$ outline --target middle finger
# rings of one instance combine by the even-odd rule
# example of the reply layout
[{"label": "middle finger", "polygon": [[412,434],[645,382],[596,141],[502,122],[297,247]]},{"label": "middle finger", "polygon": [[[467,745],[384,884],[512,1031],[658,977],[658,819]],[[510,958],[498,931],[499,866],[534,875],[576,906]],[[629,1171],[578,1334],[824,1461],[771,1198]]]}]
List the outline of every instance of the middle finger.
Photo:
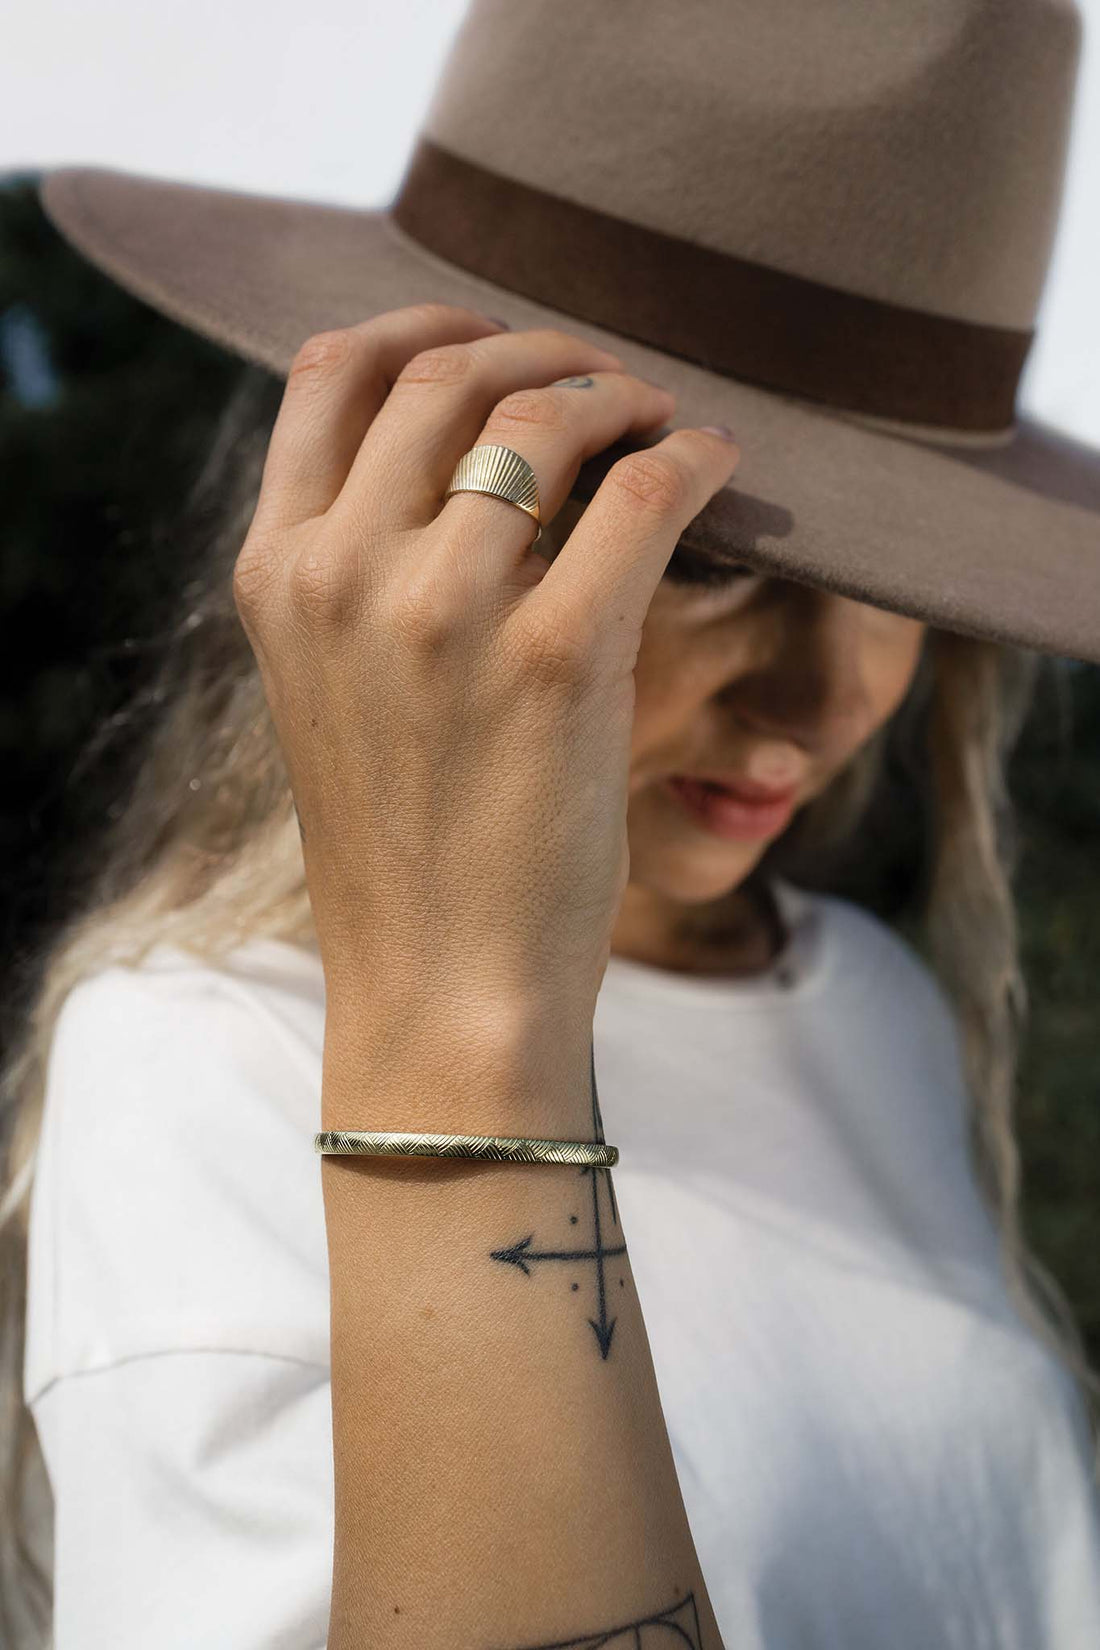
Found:
[{"label": "middle finger", "polygon": [[567,375],[621,369],[621,359],[570,334],[552,329],[537,329],[442,345],[422,351],[406,363],[369,427],[347,477],[339,502],[348,506],[358,520],[376,529],[425,527],[438,514],[446,487],[459,457],[473,445],[496,404],[511,393],[545,386]]},{"label": "middle finger", "polygon": [[[474,445],[499,444],[518,452],[532,467],[538,483],[541,522],[547,527],[567,499],[583,462],[625,436],[651,431],[671,416],[677,399],[671,392],[622,371],[572,375],[545,387],[513,392],[496,405]],[[516,551],[532,547],[534,542],[529,519],[511,502],[478,492],[458,492],[447,500],[439,522],[464,522],[474,529],[473,543],[478,547],[479,561],[489,569],[515,568]]]}]

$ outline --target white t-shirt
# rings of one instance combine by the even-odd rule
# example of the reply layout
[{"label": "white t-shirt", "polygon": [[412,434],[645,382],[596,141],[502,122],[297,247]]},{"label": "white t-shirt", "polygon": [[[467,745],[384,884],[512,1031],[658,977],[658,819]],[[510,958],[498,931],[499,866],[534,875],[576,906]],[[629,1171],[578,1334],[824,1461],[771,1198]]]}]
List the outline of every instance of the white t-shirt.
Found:
[{"label": "white t-shirt", "polygon": [[[1100,1644],[1100,1507],[1091,1481],[1084,1416],[1070,1381],[1013,1309],[970,1167],[954,1025],[938,987],[907,945],[853,905],[778,886],[793,939],[775,969],[750,981],[684,976],[612,955],[597,1003],[593,1048],[606,1137],[622,1149],[614,1180],[688,1516],[727,1650],[1080,1650]],[[139,969],[107,968],[72,991],[57,1026],[32,1200],[25,1383],[55,1494],[55,1650],[324,1650],[331,1580],[332,1500],[328,1264],[319,1160],[311,1143],[318,1124],[325,989],[316,953],[260,939],[217,967],[163,947]]]}]

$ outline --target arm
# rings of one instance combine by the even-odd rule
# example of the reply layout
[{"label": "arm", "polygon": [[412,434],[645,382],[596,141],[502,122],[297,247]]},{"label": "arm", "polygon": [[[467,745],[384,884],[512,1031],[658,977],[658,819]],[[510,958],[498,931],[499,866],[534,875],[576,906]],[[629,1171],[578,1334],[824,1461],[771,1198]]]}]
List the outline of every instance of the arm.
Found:
[{"label": "arm", "polygon": [[[443,500],[456,461],[479,440],[515,445],[535,470],[548,523],[567,498],[584,457],[663,423],[675,400],[584,341],[550,329],[504,336],[469,311],[423,305],[307,341],[293,363],[233,586],[288,765],[327,992],[322,1127],[591,1137],[599,1118],[591,1083],[592,1018],[629,865],[626,820],[635,664],[647,608],[680,535],[734,468],[738,450],[713,432],[680,430],[616,463],[554,559],[531,554],[531,520],[511,503],[468,492]],[[610,1174],[582,1177],[563,1167],[333,1159],[322,1163],[330,1269],[336,1525],[331,1650],[526,1650],[568,1643],[649,1649],[654,1635],[720,1650],[676,1482],[627,1255],[590,1255],[618,1225]]]},{"label": "arm", "polygon": [[[670,1640],[702,1650],[721,1650],[681,1498],[609,1171],[562,1166],[324,1158],[323,1180],[332,1282],[332,1380],[335,1477],[335,1545],[330,1650],[362,1646],[517,1650],[578,1642],[644,1650]],[[428,1047],[409,1049],[398,1070],[362,1043],[352,1015],[339,1017],[326,1049],[323,1128],[376,1126],[510,1133],[602,1139],[595,1089],[574,1049],[555,1072],[519,1031],[511,1046],[484,1047],[463,1072]]]}]

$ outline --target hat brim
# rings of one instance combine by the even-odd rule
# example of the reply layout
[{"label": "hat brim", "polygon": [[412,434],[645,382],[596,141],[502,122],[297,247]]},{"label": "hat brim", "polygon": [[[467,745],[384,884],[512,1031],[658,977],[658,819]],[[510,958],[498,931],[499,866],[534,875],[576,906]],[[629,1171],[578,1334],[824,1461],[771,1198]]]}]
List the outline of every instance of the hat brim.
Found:
[{"label": "hat brim", "polygon": [[[731,425],[743,454],[733,480],[696,518],[687,536],[692,543],[714,544],[760,570],[839,593],[949,630],[1100,663],[1100,452],[1027,417],[999,445],[903,434],[735,380],[527,299],[439,258],[409,238],[385,210],[359,210],[212,188],[102,168],[64,167],[43,173],[39,193],[48,218],[73,245],[117,283],[162,313],[283,377],[307,336],[413,303],[437,300],[474,308],[522,327],[554,325],[614,350],[630,370],[662,383],[677,394],[676,425]],[[589,460],[574,492],[588,499],[608,465]]]}]

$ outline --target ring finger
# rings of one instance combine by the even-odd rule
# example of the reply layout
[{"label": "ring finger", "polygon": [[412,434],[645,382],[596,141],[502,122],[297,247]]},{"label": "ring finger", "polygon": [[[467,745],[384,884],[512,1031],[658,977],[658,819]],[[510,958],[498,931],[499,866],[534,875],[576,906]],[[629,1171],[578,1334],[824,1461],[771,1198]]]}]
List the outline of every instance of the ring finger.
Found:
[{"label": "ring finger", "polygon": [[[627,434],[642,434],[663,424],[676,407],[675,394],[622,371],[615,373],[577,373],[538,389],[520,389],[496,404],[474,446],[509,446],[530,464],[539,486],[539,515],[545,527],[564,505],[584,461]],[[482,559],[486,552],[496,572],[516,564],[516,553],[533,545],[534,532],[516,505],[487,493],[451,493],[439,521],[467,521],[476,530]]]},{"label": "ring finger", "polygon": [[407,361],[366,432],[342,490],[340,505],[348,508],[359,524],[383,531],[427,526],[439,513],[447,483],[460,456],[480,438],[478,434],[496,404],[511,393],[544,386],[564,376],[623,368],[620,359],[573,335],[554,329],[534,329],[429,347]]},{"label": "ring finger", "polygon": [[[677,399],[671,392],[619,370],[570,375],[543,387],[512,392],[497,404],[473,445],[497,444],[512,448],[530,463],[538,482],[541,521],[545,529],[567,499],[583,462],[625,435],[651,431],[671,417]],[[517,557],[533,545],[535,535],[528,517],[510,501],[476,491],[451,494],[438,518],[444,531],[452,522],[461,529],[463,540],[475,544],[479,566],[495,577],[516,567]]]}]

